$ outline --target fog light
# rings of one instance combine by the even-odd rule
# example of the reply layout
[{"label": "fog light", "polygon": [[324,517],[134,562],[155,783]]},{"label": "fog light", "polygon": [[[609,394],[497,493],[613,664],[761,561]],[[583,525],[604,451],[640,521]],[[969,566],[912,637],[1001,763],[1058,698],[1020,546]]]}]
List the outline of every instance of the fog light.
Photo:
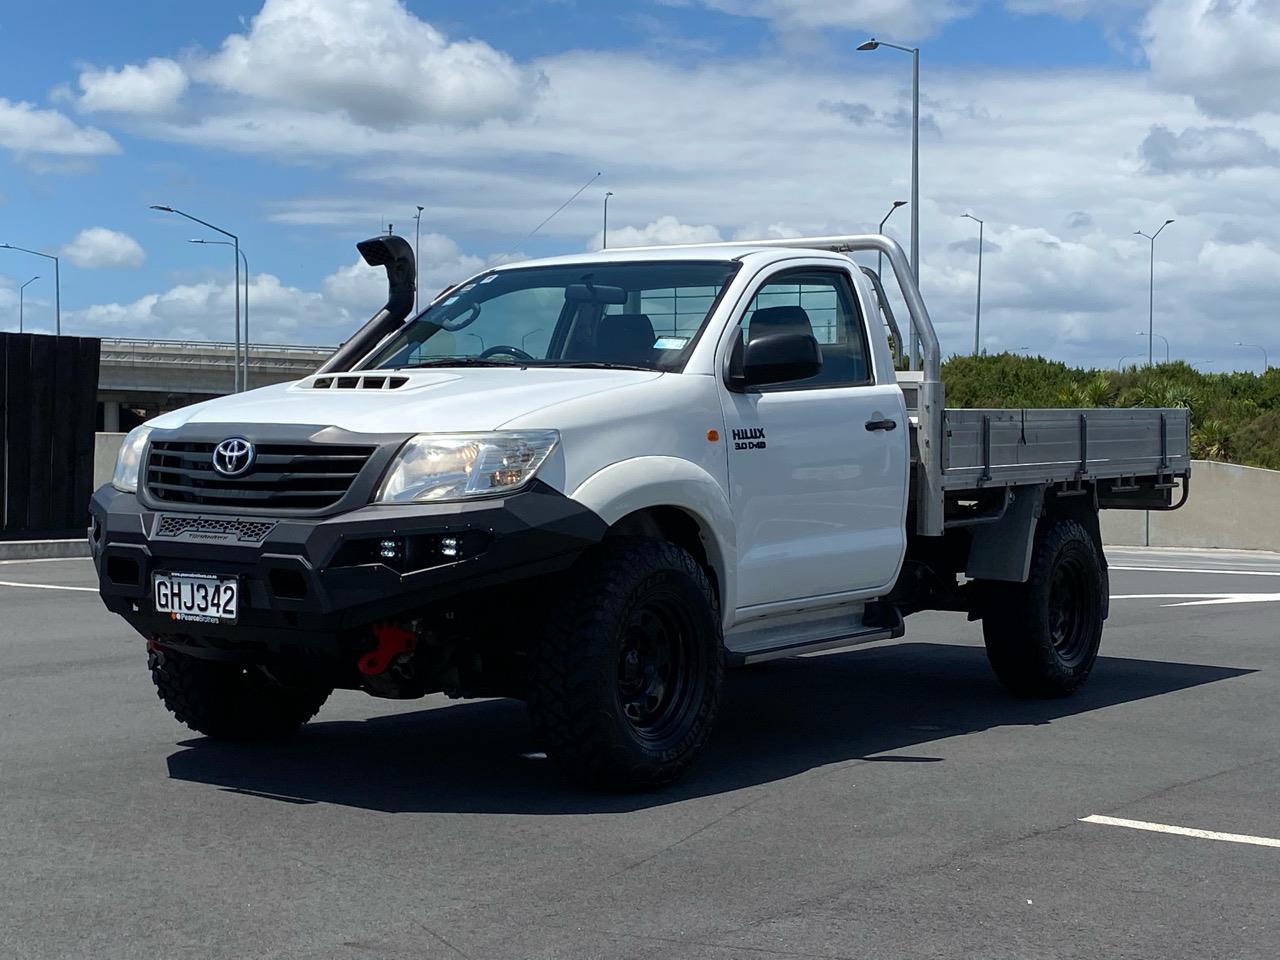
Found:
[{"label": "fog light", "polygon": [[398,539],[382,539],[379,544],[379,555],[381,559],[389,561],[399,561],[403,554],[402,541]]},{"label": "fog light", "polygon": [[460,554],[460,541],[454,537],[446,537],[441,539],[440,544],[440,551],[443,556],[448,557],[458,557]]}]

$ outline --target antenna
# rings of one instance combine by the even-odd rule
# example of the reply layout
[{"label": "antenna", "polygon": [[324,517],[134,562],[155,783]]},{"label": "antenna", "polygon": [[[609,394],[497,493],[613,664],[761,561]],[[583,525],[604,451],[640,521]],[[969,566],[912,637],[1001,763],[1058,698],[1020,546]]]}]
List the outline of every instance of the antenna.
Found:
[{"label": "antenna", "polygon": [[526,240],[530,238],[540,230],[587,189],[592,183],[603,174],[599,171],[590,179],[550,215],[546,218],[525,237]]}]

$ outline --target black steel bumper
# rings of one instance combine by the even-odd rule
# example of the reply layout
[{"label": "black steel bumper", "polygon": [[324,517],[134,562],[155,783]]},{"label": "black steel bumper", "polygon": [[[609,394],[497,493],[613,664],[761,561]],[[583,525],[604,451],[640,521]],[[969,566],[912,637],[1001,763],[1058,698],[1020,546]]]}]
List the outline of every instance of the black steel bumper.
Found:
[{"label": "black steel bumper", "polygon": [[[441,600],[496,588],[563,569],[604,536],[606,525],[595,513],[537,481],[529,489],[499,500],[433,505],[371,505],[327,518],[268,517],[154,510],[140,504],[136,496],[104,486],[92,496],[90,541],[103,601],[144,636],[181,635],[215,647],[261,648],[338,654],[343,636],[377,621],[396,618]],[[236,624],[209,624],[175,620],[153,610],[152,573],[190,572],[239,577],[240,612]],[[399,544],[397,560],[381,559],[380,542],[389,539]]]}]

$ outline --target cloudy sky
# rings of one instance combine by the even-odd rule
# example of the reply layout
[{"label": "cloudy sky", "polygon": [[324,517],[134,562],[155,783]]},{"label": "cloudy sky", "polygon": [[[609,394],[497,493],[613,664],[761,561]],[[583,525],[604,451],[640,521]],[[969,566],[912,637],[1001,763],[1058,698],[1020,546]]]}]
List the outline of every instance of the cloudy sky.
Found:
[{"label": "cloudy sky", "polygon": [[[495,260],[579,251],[599,246],[602,196],[612,190],[610,244],[868,231],[894,200],[909,198],[910,58],[892,50],[853,52],[867,35],[922,47],[922,284],[947,353],[972,349],[977,236],[968,212],[986,220],[982,337],[987,350],[1020,350],[1107,367],[1145,351],[1149,243],[1132,233],[1175,219],[1156,245],[1156,323],[1175,355],[1211,369],[1259,368],[1261,356],[1234,341],[1280,347],[1276,317],[1280,291],[1280,0],[505,0],[226,0],[208,5],[142,0],[66,0],[0,16],[0,241],[62,254],[64,330],[91,335],[226,338],[232,329],[231,249],[185,242],[217,236],[147,205],[168,203],[239,233],[253,272],[251,299],[255,341],[335,343],[383,301],[383,275],[358,263],[353,244],[388,223],[412,238],[415,205],[422,204],[423,291],[457,280]],[[17,329],[17,285],[41,273],[25,293],[28,327],[51,328],[53,292],[48,262],[0,249],[0,329]],[[603,175],[535,235],[532,230],[599,170]],[[902,209],[888,228],[906,243],[910,216]]]}]

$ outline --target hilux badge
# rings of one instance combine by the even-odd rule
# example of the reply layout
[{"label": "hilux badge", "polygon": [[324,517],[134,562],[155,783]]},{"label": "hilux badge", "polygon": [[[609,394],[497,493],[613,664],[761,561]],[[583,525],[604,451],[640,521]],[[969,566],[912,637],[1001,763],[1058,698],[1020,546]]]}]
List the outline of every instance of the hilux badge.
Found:
[{"label": "hilux badge", "polygon": [[224,440],[215,447],[212,456],[213,469],[222,476],[235,477],[245,473],[253,463],[254,455],[254,444],[243,438],[236,437]]}]

